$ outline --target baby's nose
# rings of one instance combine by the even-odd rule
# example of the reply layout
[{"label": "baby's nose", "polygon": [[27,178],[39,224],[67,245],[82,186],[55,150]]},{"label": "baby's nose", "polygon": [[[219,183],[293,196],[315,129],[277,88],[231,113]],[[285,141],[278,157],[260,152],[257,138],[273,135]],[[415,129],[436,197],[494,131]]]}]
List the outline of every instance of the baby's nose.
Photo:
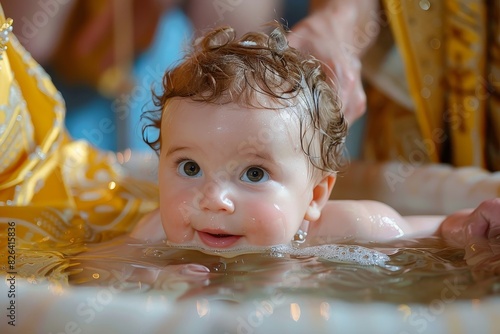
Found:
[{"label": "baby's nose", "polygon": [[215,212],[223,211],[229,213],[234,212],[234,204],[230,197],[230,190],[223,185],[213,183],[205,188],[204,196],[200,202],[200,206],[202,210],[214,211]]}]

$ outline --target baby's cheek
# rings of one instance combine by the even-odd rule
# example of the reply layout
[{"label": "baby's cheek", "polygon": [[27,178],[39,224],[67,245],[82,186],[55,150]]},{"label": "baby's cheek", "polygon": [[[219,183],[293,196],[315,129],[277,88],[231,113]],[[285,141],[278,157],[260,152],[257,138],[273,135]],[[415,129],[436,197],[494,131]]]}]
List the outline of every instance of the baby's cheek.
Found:
[{"label": "baby's cheek", "polygon": [[276,205],[263,203],[258,201],[253,205],[249,205],[249,211],[247,216],[245,229],[247,239],[251,244],[261,246],[267,246],[285,243],[289,242],[293,235],[291,227],[295,223],[290,221],[290,218]]},{"label": "baby's cheek", "polygon": [[168,240],[175,243],[180,243],[190,241],[192,238],[192,233],[190,233],[189,222],[190,217],[193,213],[193,210],[188,205],[186,200],[182,198],[173,198],[163,197],[160,206],[163,227]]}]

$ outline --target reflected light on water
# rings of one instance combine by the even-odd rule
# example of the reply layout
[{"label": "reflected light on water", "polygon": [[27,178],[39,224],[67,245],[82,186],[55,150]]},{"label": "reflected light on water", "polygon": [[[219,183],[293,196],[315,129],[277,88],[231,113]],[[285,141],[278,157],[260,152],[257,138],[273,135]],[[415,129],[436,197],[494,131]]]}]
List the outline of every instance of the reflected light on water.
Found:
[{"label": "reflected light on water", "polygon": [[126,163],[127,162],[131,159],[132,153],[131,149],[126,149],[122,152],[117,152],[116,157],[119,163],[122,164]]},{"label": "reflected light on water", "polygon": [[471,301],[472,305],[475,309],[479,309],[481,305],[481,303],[480,299],[472,299]]},{"label": "reflected light on water", "polygon": [[148,296],[146,304],[146,311],[149,312],[158,312],[158,310],[161,310],[167,313],[169,309],[168,305],[168,301],[164,296],[160,295],[161,296]]},{"label": "reflected light on water", "polygon": [[325,320],[329,320],[330,316],[330,307],[329,303],[325,302],[322,302],[320,305],[320,314]]},{"label": "reflected light on water", "polygon": [[53,283],[55,284],[50,284],[49,287],[50,291],[56,295],[63,295],[64,291],[63,287],[58,283]]},{"label": "reflected light on water", "polygon": [[402,304],[398,306],[398,310],[402,312],[403,314],[403,320],[405,320],[406,322],[407,318],[411,315],[411,309],[408,305],[404,304]]},{"label": "reflected light on water", "polygon": [[273,305],[267,301],[263,301],[261,304],[263,308],[267,313],[269,315],[273,314],[274,310]]},{"label": "reflected light on water", "polygon": [[290,306],[290,312],[291,316],[294,321],[298,321],[300,318],[301,313],[300,306],[296,303],[291,303]]},{"label": "reflected light on water", "polygon": [[34,275],[31,275],[31,276],[27,278],[27,281],[31,284],[38,284],[38,281]]},{"label": "reflected light on water", "polygon": [[203,317],[208,314],[210,309],[209,305],[209,301],[206,299],[198,299],[196,302],[196,304],[197,312],[200,318]]}]

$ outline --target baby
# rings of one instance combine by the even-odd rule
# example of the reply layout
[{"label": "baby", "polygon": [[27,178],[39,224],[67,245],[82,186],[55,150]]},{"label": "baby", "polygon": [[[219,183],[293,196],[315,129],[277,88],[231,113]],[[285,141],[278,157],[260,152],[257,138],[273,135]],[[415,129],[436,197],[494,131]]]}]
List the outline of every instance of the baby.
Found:
[{"label": "baby", "polygon": [[[198,247],[207,250],[236,250],[299,242],[311,244],[323,237],[367,241],[381,241],[404,237],[442,236],[451,246],[464,247],[469,252],[485,251],[480,255],[495,261],[498,256],[494,246],[499,244],[500,226],[500,198],[485,202],[474,211],[463,211],[449,217],[403,217],[383,203],[368,201],[330,201],[329,197],[338,173],[346,167],[346,160],[343,156],[347,127],[334,84],[329,82],[320,62],[313,58],[304,56],[288,45],[284,30],[278,27],[271,34],[249,33],[238,39],[231,28],[224,27],[213,30],[195,42],[194,49],[180,65],[164,74],[162,94],[155,95],[156,111],[148,112],[143,116],[151,122],[143,130],[145,139],[159,154],[159,174],[160,202],[159,209],[145,217],[131,233],[134,238],[153,242],[165,239],[172,245]],[[147,127],[157,128],[160,134],[155,140],[148,140]]]}]

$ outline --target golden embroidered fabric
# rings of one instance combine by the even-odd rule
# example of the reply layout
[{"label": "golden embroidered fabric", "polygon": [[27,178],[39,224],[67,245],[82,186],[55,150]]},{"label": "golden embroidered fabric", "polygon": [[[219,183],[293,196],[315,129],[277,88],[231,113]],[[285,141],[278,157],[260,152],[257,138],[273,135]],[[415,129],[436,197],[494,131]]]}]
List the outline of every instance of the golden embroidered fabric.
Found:
[{"label": "golden embroidered fabric", "polygon": [[[15,257],[16,272],[27,277],[42,277],[49,276],[58,280],[65,279],[68,266],[66,255],[83,251],[86,243],[107,240],[130,230],[142,215],[157,207],[157,187],[146,182],[134,180],[127,177],[113,153],[99,151],[83,141],[73,141],[66,132],[64,126],[65,107],[63,99],[41,67],[19,43],[13,33],[9,33],[9,38],[0,61],[0,259],[0,272],[7,272],[12,269],[8,264],[9,237],[15,236]],[[0,6],[0,26],[7,21]]]},{"label": "golden embroidered fabric", "polygon": [[382,93],[380,87],[371,86],[368,90],[368,108],[373,111],[369,116],[367,135],[364,147],[365,157],[372,160],[400,159],[415,163],[434,162],[447,162],[457,166],[479,166],[494,171],[500,170],[500,54],[499,50],[500,20],[500,0],[470,0],[384,0],[384,11],[394,39],[395,44],[403,61],[408,85],[408,93],[413,105],[406,107],[394,100],[388,101],[388,94]]}]

